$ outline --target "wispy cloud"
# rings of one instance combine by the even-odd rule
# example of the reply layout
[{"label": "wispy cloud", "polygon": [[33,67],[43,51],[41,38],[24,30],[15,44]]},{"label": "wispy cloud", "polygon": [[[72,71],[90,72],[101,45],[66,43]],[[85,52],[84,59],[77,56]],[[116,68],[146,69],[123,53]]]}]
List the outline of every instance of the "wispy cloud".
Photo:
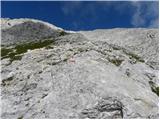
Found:
[{"label": "wispy cloud", "polygon": [[132,4],[135,8],[135,11],[132,18],[131,23],[133,26],[137,27],[141,26],[145,24],[145,20],[142,14],[141,6],[142,5],[137,2],[133,2]]},{"label": "wispy cloud", "polygon": [[[107,15],[108,12],[111,12],[110,9],[114,10],[120,15],[126,15],[125,13],[129,11],[127,10],[131,10],[132,12],[130,14],[131,17],[130,22],[133,27],[143,27],[158,28],[159,25],[158,24],[159,18],[158,1],[131,1],[126,2],[104,1],[97,1],[91,2],[77,1],[74,1],[70,2],[66,2],[66,4],[63,4],[62,8],[61,8],[64,14],[69,17],[70,15],[74,15],[76,14],[79,16],[77,17],[84,18],[82,20],[85,18],[92,19],[93,22],[96,22],[97,18],[98,20],[99,18],[96,11],[98,9],[102,11],[102,14]],[[81,21],[74,21],[73,25],[74,25],[76,28],[78,24],[79,26],[79,22],[83,22]]]},{"label": "wispy cloud", "polygon": [[135,10],[133,16],[131,20],[132,25],[135,27],[141,27],[146,26],[154,28],[157,28],[159,26],[158,23],[159,17],[158,2],[151,2],[151,1],[146,3],[142,3],[135,1],[137,2],[132,2],[133,7],[134,5]]}]

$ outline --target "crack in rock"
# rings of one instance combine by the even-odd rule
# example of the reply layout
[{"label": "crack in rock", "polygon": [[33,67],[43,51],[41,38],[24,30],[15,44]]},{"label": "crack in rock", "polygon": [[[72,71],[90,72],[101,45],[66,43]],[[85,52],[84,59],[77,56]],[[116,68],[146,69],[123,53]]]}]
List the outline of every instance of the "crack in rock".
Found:
[{"label": "crack in rock", "polygon": [[123,106],[121,102],[115,99],[110,98],[106,99],[103,99],[97,102],[99,103],[97,104],[92,108],[85,109],[81,111],[81,115],[80,113],[81,118],[86,118],[97,119],[101,118],[102,119],[108,119],[123,118]]}]

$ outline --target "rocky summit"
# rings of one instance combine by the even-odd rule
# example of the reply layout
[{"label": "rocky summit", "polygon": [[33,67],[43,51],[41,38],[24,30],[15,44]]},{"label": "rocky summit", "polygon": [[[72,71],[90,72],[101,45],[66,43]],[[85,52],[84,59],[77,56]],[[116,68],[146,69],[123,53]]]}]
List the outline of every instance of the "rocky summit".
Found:
[{"label": "rocky summit", "polygon": [[158,29],[132,28],[128,29],[124,28],[107,29],[88,31],[81,31],[75,32],[71,31],[67,31],[63,29],[42,21],[30,19],[9,19],[3,18],[1,21],[1,118],[33,118],[50,118],[59,119],[63,118],[68,119],[75,118],[79,118],[83,119],[88,118],[92,119],[123,118],[159,118],[158,106],[159,96],[158,74],[159,68],[158,62],[159,46]]}]

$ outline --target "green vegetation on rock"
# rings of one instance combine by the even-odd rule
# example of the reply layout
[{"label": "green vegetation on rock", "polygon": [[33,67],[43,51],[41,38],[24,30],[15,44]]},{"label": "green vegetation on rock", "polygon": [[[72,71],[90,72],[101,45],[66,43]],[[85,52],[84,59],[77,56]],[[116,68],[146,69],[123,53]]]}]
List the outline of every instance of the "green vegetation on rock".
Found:
[{"label": "green vegetation on rock", "polygon": [[23,114],[22,116],[20,116],[16,119],[23,119]]},{"label": "green vegetation on rock", "polygon": [[145,62],[141,57],[136,54],[132,53],[133,52],[128,52],[124,51],[124,53],[130,56],[130,57],[135,59],[140,62]]},{"label": "green vegetation on rock", "polygon": [[67,32],[63,31],[61,31],[60,34],[60,36],[63,36],[69,34]]},{"label": "green vegetation on rock", "polygon": [[32,50],[40,48],[46,47],[54,43],[53,40],[46,40],[42,41],[32,42],[28,43],[16,45],[14,48],[1,48],[1,59],[7,58],[11,58],[10,59],[11,62],[15,60],[21,60],[22,56],[22,54],[28,51],[28,50]]},{"label": "green vegetation on rock", "polygon": [[44,48],[49,49],[53,49],[55,47],[51,46],[47,46]]},{"label": "green vegetation on rock", "polygon": [[156,93],[158,97],[159,95],[159,87],[155,85],[155,83],[151,81],[149,81],[150,86],[153,93],[154,91],[155,95]]},{"label": "green vegetation on rock", "polygon": [[22,56],[23,55],[18,54],[15,50],[14,52],[14,48],[1,48],[1,59],[10,58],[10,62],[11,62],[15,60],[21,60]]},{"label": "green vegetation on rock", "polygon": [[156,93],[158,97],[159,95],[159,87],[153,87],[155,88],[151,87],[153,93],[154,91],[155,95]]},{"label": "green vegetation on rock", "polygon": [[124,60],[114,59],[108,59],[109,61],[110,62],[117,66],[120,66],[123,61]]},{"label": "green vegetation on rock", "polygon": [[121,48],[120,47],[115,45],[111,45],[114,51],[115,50],[120,50]]},{"label": "green vegetation on rock", "polygon": [[1,57],[3,57],[7,55],[11,52],[12,52],[12,49],[8,48],[1,48]]}]

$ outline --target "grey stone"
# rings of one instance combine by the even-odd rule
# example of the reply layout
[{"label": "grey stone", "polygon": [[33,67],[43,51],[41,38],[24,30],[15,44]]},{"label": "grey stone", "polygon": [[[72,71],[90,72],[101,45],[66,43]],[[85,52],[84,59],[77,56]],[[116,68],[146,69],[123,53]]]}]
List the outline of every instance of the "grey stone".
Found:
[{"label": "grey stone", "polygon": [[[158,87],[158,29],[120,29],[100,30],[73,32],[69,32],[46,23],[45,22],[28,19],[18,19],[14,20],[8,19],[3,19],[2,30],[3,28],[2,37],[3,47],[14,47],[9,43],[16,42],[18,45],[30,39],[31,41],[35,38],[44,40],[44,37],[52,37],[55,42],[48,47],[44,47],[30,50],[22,54],[22,58],[9,62],[11,58],[5,58],[1,60],[2,65],[1,76],[1,118],[50,118],[54,119],[69,118],[94,118],[98,119],[117,118],[159,118],[158,106],[159,96],[152,91],[153,88]],[[39,30],[39,28],[42,24],[43,27],[38,34],[33,35],[30,31],[21,36],[17,32],[26,28],[29,23],[31,29]],[[69,33],[62,36],[57,35],[63,31]]]}]

